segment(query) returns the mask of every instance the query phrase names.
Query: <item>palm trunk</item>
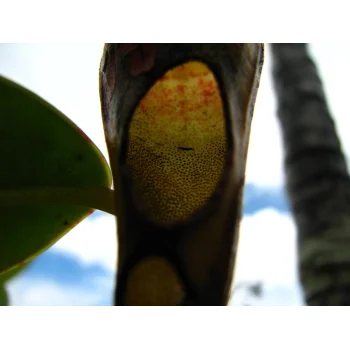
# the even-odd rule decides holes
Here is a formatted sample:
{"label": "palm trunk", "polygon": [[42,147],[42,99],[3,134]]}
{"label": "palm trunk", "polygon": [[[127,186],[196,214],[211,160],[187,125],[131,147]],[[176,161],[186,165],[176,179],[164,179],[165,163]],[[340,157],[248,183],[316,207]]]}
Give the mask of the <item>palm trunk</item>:
{"label": "palm trunk", "polygon": [[308,305],[350,305],[350,185],[350,181],[345,160],[332,118],[328,109],[321,81],[314,63],[308,54],[306,44],[272,44],[273,76],[278,103],[278,116],[283,135],[285,154],[286,185],[292,210],[298,230],[298,239],[300,276],[304,291],[306,301]]}

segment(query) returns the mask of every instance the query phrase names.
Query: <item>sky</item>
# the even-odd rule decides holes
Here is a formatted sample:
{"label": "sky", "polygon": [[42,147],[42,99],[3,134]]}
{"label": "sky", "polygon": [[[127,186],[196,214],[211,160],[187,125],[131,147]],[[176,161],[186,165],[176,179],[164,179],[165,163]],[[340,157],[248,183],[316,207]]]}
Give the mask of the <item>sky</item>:
{"label": "sky", "polygon": [[[264,67],[256,103],[249,146],[243,214],[235,275],[235,291],[229,305],[303,305],[303,296],[298,280],[296,257],[296,228],[290,213],[284,190],[283,159],[283,150],[279,128],[276,117],[276,105],[271,78],[271,57],[267,47]],[[112,305],[116,257],[116,224],[114,216],[96,211],[40,256],[20,275],[7,284],[11,305]],[[98,70],[103,44],[0,44],[0,73],[33,91],[59,109],[83,130],[100,149],[108,161],[102,126],[98,88]],[[346,83],[350,78],[350,71],[344,69],[350,58],[350,45],[343,43],[328,43],[310,44],[310,51],[317,64],[324,83],[326,94],[346,156],[350,155],[350,140],[347,136],[350,121],[347,114],[348,100]],[[261,283],[262,288],[260,297],[256,297],[245,286]]]}

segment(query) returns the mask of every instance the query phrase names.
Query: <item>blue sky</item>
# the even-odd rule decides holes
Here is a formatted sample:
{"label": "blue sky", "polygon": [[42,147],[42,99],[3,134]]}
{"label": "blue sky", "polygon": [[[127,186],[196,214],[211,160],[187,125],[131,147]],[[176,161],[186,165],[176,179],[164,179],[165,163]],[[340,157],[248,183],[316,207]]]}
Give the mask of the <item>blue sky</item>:
{"label": "blue sky", "polygon": [[[254,298],[243,288],[235,292],[230,305],[240,305],[247,302],[256,305],[302,305],[303,301],[298,279],[296,263],[296,230],[288,209],[288,205],[283,187],[283,153],[278,125],[275,116],[275,103],[270,74],[270,57],[268,49],[256,106],[250,141],[244,202],[244,216],[242,222],[235,280],[235,284],[263,282],[263,293],[261,298]],[[115,218],[102,212],[95,212],[34,261],[26,271],[7,285],[12,305],[111,305],[114,282],[114,268],[116,259]],[[93,141],[107,157],[101,120],[98,91],[98,70],[102,49],[102,44],[28,44],[18,45],[0,44],[0,73],[22,84],[50,102],[75,122]],[[342,89],[350,75],[342,71],[341,64],[349,60],[350,50],[345,43],[312,44],[311,51],[317,62],[326,86],[326,90],[346,154],[350,153],[350,143],[346,137],[346,129],[348,125],[346,88]]]}

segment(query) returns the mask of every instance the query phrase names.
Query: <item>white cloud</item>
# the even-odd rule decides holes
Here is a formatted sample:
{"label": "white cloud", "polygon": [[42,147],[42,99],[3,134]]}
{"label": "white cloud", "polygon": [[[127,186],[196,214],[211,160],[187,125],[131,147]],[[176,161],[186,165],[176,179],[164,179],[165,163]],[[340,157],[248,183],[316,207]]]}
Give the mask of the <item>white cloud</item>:
{"label": "white cloud", "polygon": [[95,263],[100,264],[108,270],[111,271],[115,271],[116,265],[117,250],[116,233],[116,221],[114,216],[106,214],[92,219],[86,219],[80,223],[54,245],[50,249],[68,254],[78,259],[86,265]]}
{"label": "white cloud", "polygon": [[329,108],[336,125],[337,132],[342,142],[343,150],[346,155],[348,164],[349,166],[350,143],[349,132],[350,128],[349,109],[349,100],[348,85],[347,83],[350,79],[350,72],[348,68],[350,57],[350,48],[349,43],[330,42],[326,44],[319,43],[310,45],[310,51],[316,63],[323,82]]}
{"label": "white cloud", "polygon": [[238,251],[236,277],[237,279],[254,280],[263,280],[267,282],[272,282],[279,281],[285,283],[294,282],[296,279],[296,269],[295,265],[296,259],[296,232],[294,223],[290,215],[283,214],[273,209],[268,208],[258,212],[254,215],[244,216],[241,225],[240,237]]}
{"label": "white cloud", "polygon": [[299,285],[293,287],[281,285],[262,285],[262,294],[260,297],[256,296],[249,292],[248,288],[244,288],[237,290],[231,300],[229,306],[240,306],[244,305],[259,306],[300,306],[304,305],[302,291]]}
{"label": "white cloud", "polygon": [[[299,288],[297,267],[296,236],[296,230],[295,225],[290,215],[283,214],[273,209],[268,208],[249,216],[245,216],[242,221],[238,249],[237,262],[235,274],[235,287],[242,283],[249,283],[262,282],[264,290],[263,298],[257,302],[271,304],[277,303],[281,304],[293,302],[293,304],[299,304],[302,302]],[[242,292],[246,293],[245,288],[240,291],[237,288],[237,293],[230,304],[236,304],[241,302]],[[272,298],[276,290],[285,291],[289,296],[282,294],[279,299]]]}
{"label": "white cloud", "polygon": [[8,283],[7,290],[10,296],[10,302],[11,306],[24,306],[28,305],[33,306],[78,306],[102,304],[106,303],[107,300],[111,299],[111,295],[113,288],[113,278],[98,278],[94,279],[94,289],[88,289],[77,286],[67,286],[51,281],[39,279],[35,279],[28,277],[20,277]]}

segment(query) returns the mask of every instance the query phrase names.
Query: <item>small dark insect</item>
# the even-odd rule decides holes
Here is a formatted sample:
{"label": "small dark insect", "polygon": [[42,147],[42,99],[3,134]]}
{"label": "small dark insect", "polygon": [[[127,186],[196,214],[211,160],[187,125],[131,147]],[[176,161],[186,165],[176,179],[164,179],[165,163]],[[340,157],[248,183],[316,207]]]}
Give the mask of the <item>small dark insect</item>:
{"label": "small dark insect", "polygon": [[65,225],[63,226],[67,226],[68,225],[68,221],[66,219],[63,224]]}
{"label": "small dark insect", "polygon": [[178,149],[180,150],[187,151],[191,151],[195,149],[191,147],[180,147],[179,145]]}

